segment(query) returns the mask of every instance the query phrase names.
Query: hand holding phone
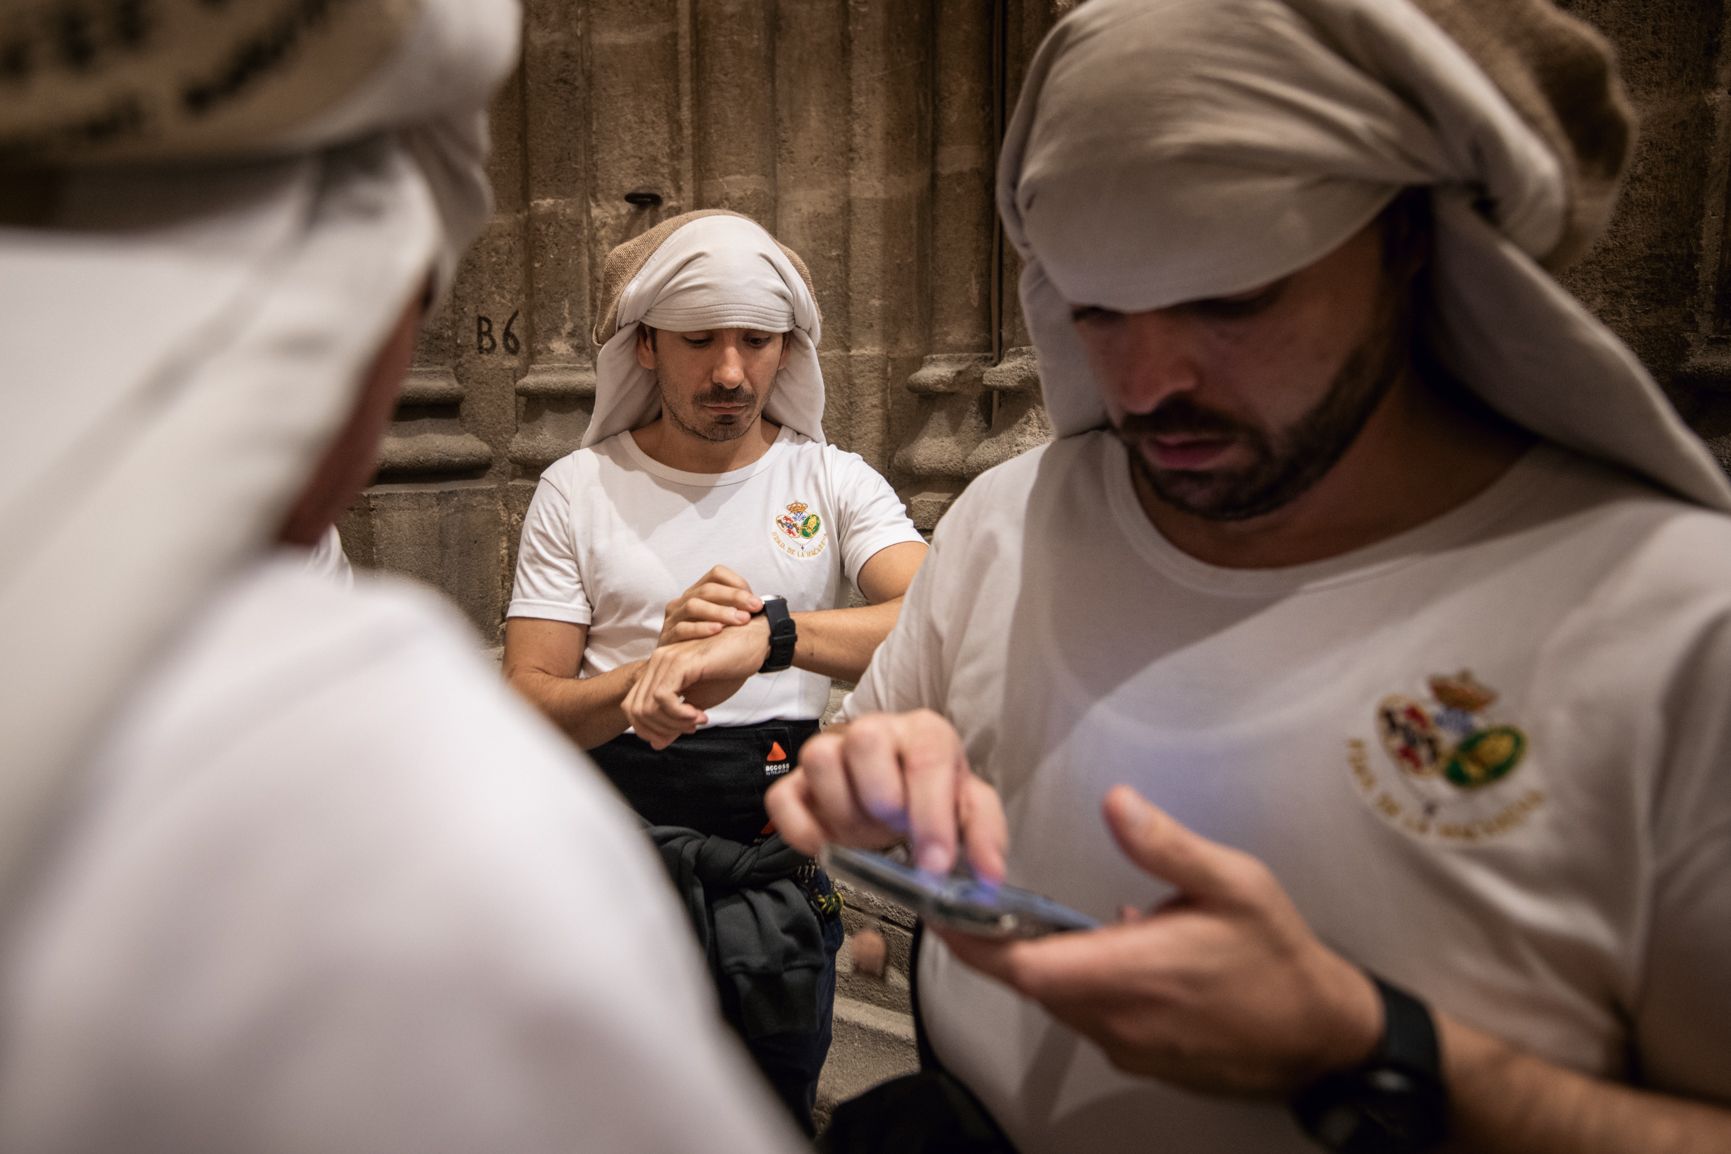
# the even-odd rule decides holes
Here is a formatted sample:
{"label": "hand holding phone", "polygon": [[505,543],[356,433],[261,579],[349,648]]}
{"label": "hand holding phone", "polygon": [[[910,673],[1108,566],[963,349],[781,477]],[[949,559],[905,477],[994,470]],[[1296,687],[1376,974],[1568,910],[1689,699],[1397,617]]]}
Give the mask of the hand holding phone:
{"label": "hand holding phone", "polygon": [[934,874],[898,862],[884,855],[830,844],[822,851],[823,866],[836,877],[912,909],[918,916],[947,929],[993,938],[1037,937],[1056,932],[1099,928],[1099,920],[1034,892],[1007,885],[983,882],[966,873]]}

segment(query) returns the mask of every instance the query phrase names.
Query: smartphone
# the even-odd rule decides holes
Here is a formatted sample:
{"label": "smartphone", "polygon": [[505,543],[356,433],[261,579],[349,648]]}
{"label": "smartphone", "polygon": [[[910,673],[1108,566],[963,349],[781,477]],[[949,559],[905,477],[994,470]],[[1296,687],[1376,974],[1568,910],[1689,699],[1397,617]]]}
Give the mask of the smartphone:
{"label": "smartphone", "polygon": [[822,852],[823,866],[834,876],[907,907],[926,920],[950,929],[988,937],[1037,937],[1056,932],[1099,928],[1101,921],[1034,892],[1007,885],[984,882],[965,872],[940,875],[905,865],[882,854],[831,845]]}

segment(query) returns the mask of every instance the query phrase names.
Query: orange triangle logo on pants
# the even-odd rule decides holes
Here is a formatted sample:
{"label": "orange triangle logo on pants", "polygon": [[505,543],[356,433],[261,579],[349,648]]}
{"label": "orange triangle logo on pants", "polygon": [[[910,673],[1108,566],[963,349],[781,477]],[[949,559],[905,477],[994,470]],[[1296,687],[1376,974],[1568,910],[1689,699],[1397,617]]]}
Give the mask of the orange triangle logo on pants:
{"label": "orange triangle logo on pants", "polygon": [[787,755],[778,742],[772,742],[772,747],[767,756],[766,761],[770,763],[782,762],[787,760]]}

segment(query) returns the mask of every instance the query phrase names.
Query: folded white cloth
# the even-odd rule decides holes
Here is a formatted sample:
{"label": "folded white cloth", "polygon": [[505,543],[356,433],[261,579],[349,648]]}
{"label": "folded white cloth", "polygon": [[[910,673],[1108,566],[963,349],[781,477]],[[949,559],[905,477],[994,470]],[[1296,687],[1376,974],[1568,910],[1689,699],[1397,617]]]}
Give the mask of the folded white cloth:
{"label": "folded white cloth", "polygon": [[[1405,186],[1432,188],[1436,223],[1433,305],[1425,338],[1442,365],[1504,415],[1543,436],[1631,469],[1697,502],[1731,508],[1731,489],[1703,445],[1687,430],[1633,354],[1540,267],[1577,252],[1603,224],[1630,148],[1632,129],[1608,51],[1597,35],[1541,0],[1095,0],[1060,21],[1032,64],[1002,152],[997,198],[1007,233],[1026,261],[1020,296],[1038,354],[1047,407],[1060,436],[1104,425],[1106,415],[1069,317],[1073,304],[1136,312],[1251,290],[1316,261],[1364,226]],[[1474,45],[1495,60],[1483,64],[1443,31],[1439,23],[1492,29]]]}
{"label": "folded white cloth", "polygon": [[694,213],[663,223],[664,233],[627,242],[609,256],[609,271],[632,259],[641,265],[611,299],[605,300],[597,337],[604,342],[596,361],[597,393],[593,415],[582,441],[584,448],[651,421],[662,407],[654,373],[638,364],[634,349],[641,324],[676,333],[721,328],[745,328],[786,333],[791,348],[765,405],[765,416],[816,441],[823,441],[824,385],[815,347],[821,337],[821,315],[802,264],[757,223],[735,213]]}
{"label": "folded white cloth", "polygon": [[[100,57],[85,77],[97,96],[187,90],[214,60],[253,59],[254,133],[243,138],[162,122],[119,149],[68,142],[55,117],[78,100],[22,101],[0,125],[0,155],[52,162],[51,176],[0,174],[0,187],[47,184],[46,206],[26,211],[0,194],[0,494],[0,731],[0,887],[13,879],[65,794],[63,779],[118,697],[169,636],[227,576],[266,547],[356,402],[360,381],[407,304],[419,298],[430,272],[443,284],[489,212],[484,104],[516,61],[519,12],[515,0],[372,0],[331,9],[362,14],[295,29],[294,51],[267,58],[245,55],[283,5],[178,1],[165,6],[188,45],[159,36],[121,58]],[[57,5],[41,0],[6,15],[45,19]],[[340,94],[297,103],[294,94],[323,87]],[[33,156],[29,141],[56,141]]]}

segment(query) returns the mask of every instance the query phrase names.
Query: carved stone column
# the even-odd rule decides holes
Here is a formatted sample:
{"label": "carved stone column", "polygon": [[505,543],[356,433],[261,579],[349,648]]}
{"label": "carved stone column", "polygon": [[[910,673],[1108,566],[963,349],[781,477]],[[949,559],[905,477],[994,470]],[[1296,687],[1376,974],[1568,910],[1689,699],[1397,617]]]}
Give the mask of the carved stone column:
{"label": "carved stone column", "polygon": [[916,400],[916,417],[895,458],[896,477],[904,482],[914,520],[928,531],[970,479],[993,466],[1050,438],[1039,396],[1038,379],[1015,291],[1021,265],[1003,238],[994,203],[997,149],[1032,52],[1058,17],[1074,4],[1065,0],[1010,0],[993,6],[945,5],[935,32],[933,184],[928,353],[905,387]]}
{"label": "carved stone column", "polygon": [[693,6],[693,100],[695,116],[691,129],[697,199],[694,207],[720,207],[743,213],[773,229],[777,188],[776,130],[777,54],[774,0],[703,0]]}
{"label": "carved stone column", "polygon": [[849,351],[852,347],[851,252],[851,171],[849,126],[853,117],[848,0],[782,0],[776,8],[774,139],[776,183],[775,216],[768,224],[779,238],[802,255],[812,275],[825,330],[818,352],[827,392],[826,435],[849,448],[858,448],[841,434],[846,400],[853,387]]}
{"label": "carved stone column", "polygon": [[901,400],[899,385],[914,371],[924,350],[927,262],[922,259],[928,245],[930,180],[932,5],[915,0],[886,0],[849,6],[851,114],[846,127],[850,142],[847,296],[849,300],[847,388],[830,394],[826,432],[882,469],[888,463],[892,391]]}
{"label": "carved stone column", "polygon": [[914,478],[914,491],[908,495],[910,511],[922,529],[929,531],[970,476],[968,458],[990,431],[991,397],[983,391],[982,373],[996,362],[997,252],[1000,240],[993,208],[993,165],[1002,118],[1001,66],[1003,15],[995,6],[971,5],[951,8],[937,25],[932,169],[932,274],[926,302],[930,328],[930,350],[905,386],[916,399],[917,426],[893,459],[898,475]]}
{"label": "carved stone column", "polygon": [[510,458],[522,476],[533,479],[545,466],[572,449],[586,427],[595,384],[591,340],[591,272],[588,246],[582,242],[588,223],[589,179],[589,93],[574,81],[584,76],[589,12],[568,0],[527,0],[524,55],[524,134],[530,143],[524,166],[527,247],[524,333],[528,341],[528,364],[514,386],[518,405]]}

